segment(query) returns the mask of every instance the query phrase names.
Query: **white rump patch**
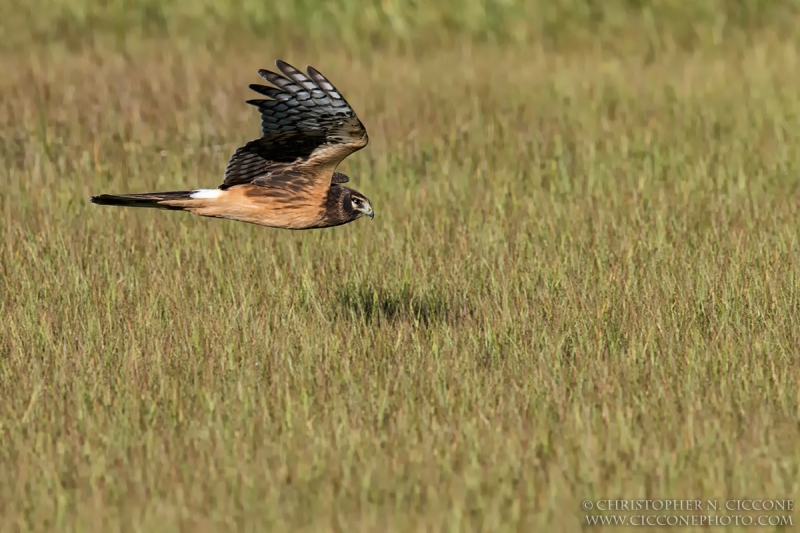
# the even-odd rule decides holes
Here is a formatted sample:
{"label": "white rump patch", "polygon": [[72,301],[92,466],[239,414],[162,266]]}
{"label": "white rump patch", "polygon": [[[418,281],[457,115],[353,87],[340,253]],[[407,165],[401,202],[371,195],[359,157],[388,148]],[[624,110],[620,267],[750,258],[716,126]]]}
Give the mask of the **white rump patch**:
{"label": "white rump patch", "polygon": [[220,197],[223,191],[219,189],[201,189],[192,191],[191,198],[196,199],[214,199]]}

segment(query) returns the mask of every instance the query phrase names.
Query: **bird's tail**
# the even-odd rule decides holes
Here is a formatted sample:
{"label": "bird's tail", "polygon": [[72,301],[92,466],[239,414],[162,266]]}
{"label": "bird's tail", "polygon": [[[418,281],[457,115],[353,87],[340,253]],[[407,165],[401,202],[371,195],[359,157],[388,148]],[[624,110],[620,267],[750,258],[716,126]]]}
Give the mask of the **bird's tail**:
{"label": "bird's tail", "polygon": [[186,207],[180,204],[184,201],[191,200],[191,196],[195,191],[173,191],[167,192],[116,195],[106,194],[91,197],[90,201],[95,204],[102,205],[123,206],[128,207],[151,208],[174,210],[182,210]]}

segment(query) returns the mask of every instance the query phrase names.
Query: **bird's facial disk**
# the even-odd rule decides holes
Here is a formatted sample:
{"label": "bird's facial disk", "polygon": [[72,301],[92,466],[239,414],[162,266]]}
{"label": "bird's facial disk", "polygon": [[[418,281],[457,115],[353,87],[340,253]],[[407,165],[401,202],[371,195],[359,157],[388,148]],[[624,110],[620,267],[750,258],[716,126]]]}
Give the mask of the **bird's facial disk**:
{"label": "bird's facial disk", "polygon": [[351,205],[354,210],[359,212],[363,215],[369,216],[372,220],[374,217],[374,212],[368,199],[362,196],[353,195],[351,198]]}

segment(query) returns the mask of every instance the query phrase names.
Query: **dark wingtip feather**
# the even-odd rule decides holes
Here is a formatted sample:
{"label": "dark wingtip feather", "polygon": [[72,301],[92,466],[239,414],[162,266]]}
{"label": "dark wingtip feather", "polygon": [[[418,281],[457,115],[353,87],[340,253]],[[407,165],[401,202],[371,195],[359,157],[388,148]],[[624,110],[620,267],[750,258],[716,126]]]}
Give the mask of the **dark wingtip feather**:
{"label": "dark wingtip feather", "polygon": [[303,84],[303,81],[306,77],[302,72],[290,64],[283,61],[277,60],[276,64],[281,73],[288,79],[296,83]]}
{"label": "dark wingtip feather", "polygon": [[344,100],[344,98],[331,81],[326,78],[323,74],[311,66],[307,66],[307,72],[309,77],[317,87],[321,89],[329,96],[335,100]]}
{"label": "dark wingtip feather", "polygon": [[290,79],[292,78],[291,74],[295,69],[288,63],[281,60],[276,60],[276,66],[283,76]]}
{"label": "dark wingtip feather", "polygon": [[270,87],[258,84],[250,84],[248,88],[255,92],[274,99],[277,95],[282,93],[283,91],[275,87]]}
{"label": "dark wingtip feather", "polygon": [[306,68],[306,72],[309,76],[310,77],[314,75],[321,76],[319,77],[326,78],[319,71],[309,64]]}
{"label": "dark wingtip feather", "polygon": [[348,183],[350,180],[349,176],[339,172],[334,172],[332,176],[331,184],[337,184]]}
{"label": "dark wingtip feather", "polygon": [[297,70],[290,64],[280,59],[276,59],[275,64],[278,69],[282,72],[284,72],[284,69],[287,68],[293,70]]}
{"label": "dark wingtip feather", "polygon": [[313,80],[319,87],[319,82],[320,80],[332,85],[318,70],[309,65],[306,69],[306,73],[311,80]]}

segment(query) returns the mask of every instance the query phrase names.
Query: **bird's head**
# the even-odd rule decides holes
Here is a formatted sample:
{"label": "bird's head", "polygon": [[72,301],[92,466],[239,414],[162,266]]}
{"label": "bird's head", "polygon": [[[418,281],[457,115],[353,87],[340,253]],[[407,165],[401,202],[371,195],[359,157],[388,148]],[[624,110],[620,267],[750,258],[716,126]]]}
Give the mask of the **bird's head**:
{"label": "bird's head", "polygon": [[369,199],[360,193],[354,190],[334,182],[330,187],[325,206],[326,214],[326,226],[333,226],[344,224],[354,221],[364,216],[368,216],[374,219],[374,213]]}
{"label": "bird's head", "polygon": [[351,189],[348,189],[348,194],[343,195],[342,202],[342,207],[345,213],[349,214],[352,218],[354,220],[363,216],[369,216],[372,220],[374,217],[374,212],[369,200],[369,199],[360,193]]}

